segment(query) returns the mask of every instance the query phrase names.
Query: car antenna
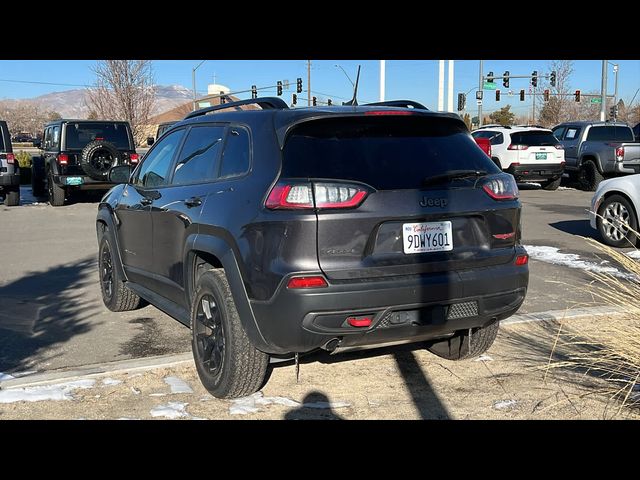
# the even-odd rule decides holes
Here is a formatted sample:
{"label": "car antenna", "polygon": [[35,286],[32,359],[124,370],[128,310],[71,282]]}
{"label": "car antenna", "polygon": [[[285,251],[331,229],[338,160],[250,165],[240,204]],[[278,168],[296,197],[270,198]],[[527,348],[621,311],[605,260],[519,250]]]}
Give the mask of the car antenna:
{"label": "car antenna", "polygon": [[350,101],[346,102],[343,102],[342,105],[347,106],[356,106],[358,105],[357,100],[357,92],[359,80],[360,70],[361,66],[359,64],[358,67],[356,80],[354,86],[354,92],[353,97]]}

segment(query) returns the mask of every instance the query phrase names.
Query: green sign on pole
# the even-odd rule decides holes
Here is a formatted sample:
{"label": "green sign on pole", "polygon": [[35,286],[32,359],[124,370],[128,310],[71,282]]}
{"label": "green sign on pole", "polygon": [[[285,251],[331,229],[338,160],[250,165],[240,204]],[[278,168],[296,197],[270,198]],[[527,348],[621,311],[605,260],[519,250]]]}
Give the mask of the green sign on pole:
{"label": "green sign on pole", "polygon": [[601,98],[602,97],[592,97],[590,101],[591,104],[598,104],[602,103]]}
{"label": "green sign on pole", "polygon": [[484,82],[483,89],[490,90],[496,90],[496,84],[494,83]]}

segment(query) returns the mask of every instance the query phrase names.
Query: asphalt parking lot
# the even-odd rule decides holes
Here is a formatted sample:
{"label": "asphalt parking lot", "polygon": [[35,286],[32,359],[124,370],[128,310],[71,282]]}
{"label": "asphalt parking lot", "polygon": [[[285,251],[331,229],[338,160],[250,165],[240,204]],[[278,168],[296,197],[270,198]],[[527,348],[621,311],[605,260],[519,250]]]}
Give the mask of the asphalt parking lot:
{"label": "asphalt parking lot", "polygon": [[[22,188],[22,207],[0,207],[0,240],[2,260],[0,274],[0,372],[44,371],[97,363],[190,351],[190,334],[186,328],[152,306],[134,312],[116,313],[108,311],[101,302],[96,265],[97,246],[94,225],[97,197],[79,198],[67,206],[54,208],[30,196],[30,189]],[[534,186],[522,186],[524,244],[530,247],[530,289],[520,313],[534,313],[590,305],[593,301],[581,286],[590,279],[584,268],[572,268],[576,265],[598,266],[607,265],[599,252],[587,244],[581,236],[598,236],[589,226],[586,213],[592,193],[565,188],[550,193]]]}

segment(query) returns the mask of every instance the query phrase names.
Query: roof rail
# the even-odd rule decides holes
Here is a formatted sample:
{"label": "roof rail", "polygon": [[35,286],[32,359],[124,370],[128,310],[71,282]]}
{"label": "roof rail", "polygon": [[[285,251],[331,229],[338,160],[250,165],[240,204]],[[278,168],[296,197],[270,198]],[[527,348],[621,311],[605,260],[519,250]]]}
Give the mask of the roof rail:
{"label": "roof rail", "polygon": [[184,120],[207,114],[208,113],[229,108],[239,107],[243,105],[257,104],[263,109],[288,109],[288,105],[281,98],[275,97],[266,97],[262,98],[250,99],[236,101],[222,104],[210,107],[203,108],[190,113],[184,117]]}
{"label": "roof rail", "polygon": [[365,104],[367,106],[386,106],[395,107],[410,108],[414,108],[428,110],[425,106],[417,102],[410,100],[393,100],[389,101],[376,102]]}
{"label": "roof rail", "polygon": [[511,126],[498,124],[486,124],[488,125],[483,125],[478,128],[478,129],[487,128],[493,128],[497,127],[502,128],[511,129]]}

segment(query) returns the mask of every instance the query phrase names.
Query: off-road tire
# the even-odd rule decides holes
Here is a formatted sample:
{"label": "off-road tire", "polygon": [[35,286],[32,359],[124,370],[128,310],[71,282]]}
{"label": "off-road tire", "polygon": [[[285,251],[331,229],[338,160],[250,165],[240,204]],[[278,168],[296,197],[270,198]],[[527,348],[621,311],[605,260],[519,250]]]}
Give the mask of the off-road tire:
{"label": "off-road tire", "polygon": [[106,180],[110,168],[119,164],[121,155],[116,146],[111,142],[100,140],[95,140],[87,144],[83,149],[80,155],[80,164],[84,172],[94,180]]}
{"label": "off-road tire", "polygon": [[595,191],[602,180],[604,180],[604,176],[602,174],[598,169],[597,165],[591,160],[587,160],[581,165],[579,173],[579,177],[580,183],[584,191]]}
{"label": "off-road tire", "polygon": [[558,178],[554,180],[550,180],[543,183],[542,184],[542,188],[546,190],[553,191],[557,190],[559,187],[561,183],[562,179],[562,177],[558,177]]}
{"label": "off-road tire", "polygon": [[47,185],[49,200],[50,205],[56,207],[64,205],[65,201],[66,193],[66,189],[56,184],[53,179],[53,174],[50,169],[47,175]]}
{"label": "off-road tire", "polygon": [[[207,390],[216,398],[234,398],[250,395],[261,388],[265,380],[269,356],[255,348],[249,339],[243,327],[226,277],[222,269],[212,269],[203,273],[198,279],[190,313],[192,333],[192,350],[197,371],[201,381]],[[209,359],[205,358],[207,341],[219,341],[219,335],[222,336],[223,347],[220,355],[221,361],[217,371],[211,371],[212,353],[209,354]],[[205,318],[201,306],[205,300],[213,317],[207,321],[217,323],[218,338],[210,334],[216,331],[213,327],[206,327],[203,322]],[[217,312],[211,312],[212,306]],[[216,305],[210,304],[211,299]]]}
{"label": "off-road tire", "polygon": [[468,335],[468,331],[464,331],[456,336],[443,340],[427,344],[427,349],[432,353],[442,358],[455,361],[469,359],[477,357],[485,352],[490,348],[497,336],[499,328],[499,320],[488,326],[476,328],[471,330],[471,336]]}
{"label": "off-road tire", "polygon": [[[108,309],[115,312],[129,311],[137,309],[143,305],[142,299],[127,287],[125,282],[123,281],[115,264],[116,260],[115,253],[108,229],[105,227],[101,236],[99,244],[98,262],[99,280],[103,302]],[[110,291],[106,284],[106,276],[111,274],[111,284]],[[107,265],[107,257],[110,257],[110,265]],[[106,271],[110,268],[110,272]]]}

